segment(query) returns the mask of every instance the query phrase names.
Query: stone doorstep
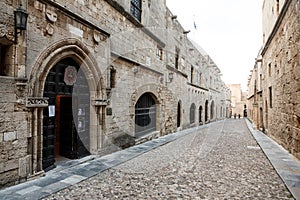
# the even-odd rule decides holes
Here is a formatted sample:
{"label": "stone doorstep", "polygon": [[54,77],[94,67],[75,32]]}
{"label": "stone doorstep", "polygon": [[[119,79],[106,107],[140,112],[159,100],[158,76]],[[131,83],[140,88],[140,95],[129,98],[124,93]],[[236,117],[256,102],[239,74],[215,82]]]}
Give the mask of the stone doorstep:
{"label": "stone doorstep", "polygon": [[147,134],[142,136],[135,139],[135,145],[141,144],[143,143],[159,137],[160,132],[158,131],[153,131],[155,132],[151,132]]}
{"label": "stone doorstep", "polygon": [[46,174],[50,174],[59,172],[65,170],[66,168],[70,168],[87,162],[90,161],[97,159],[95,155],[89,155],[91,156],[87,156],[80,159],[73,160],[69,160],[65,162],[63,162],[60,164],[56,166],[57,167],[53,169],[48,172],[46,172]]}

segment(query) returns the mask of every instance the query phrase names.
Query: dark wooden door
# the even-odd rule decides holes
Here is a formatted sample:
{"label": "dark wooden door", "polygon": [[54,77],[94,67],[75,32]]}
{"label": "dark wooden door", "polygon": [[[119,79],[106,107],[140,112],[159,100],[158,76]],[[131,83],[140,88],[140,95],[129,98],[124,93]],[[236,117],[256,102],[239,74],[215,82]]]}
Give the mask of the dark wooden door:
{"label": "dark wooden door", "polygon": [[[83,73],[78,75],[76,83],[73,85],[66,85],[64,78],[65,69],[69,66],[75,66],[78,71],[79,69],[78,64],[72,59],[66,58],[55,65],[50,71],[46,79],[44,90],[44,97],[49,97],[49,107],[44,109],[43,117],[43,139],[42,166],[45,171],[49,170],[55,167],[55,156],[59,154],[68,158],[77,158],[89,155],[88,147],[89,143],[89,90],[88,85]],[[85,117],[83,116],[78,116],[78,109],[84,110]],[[79,131],[80,135],[77,130],[78,128],[79,117],[81,121],[80,123],[84,123]],[[51,107],[55,109],[55,113],[48,112]],[[74,89],[76,91],[74,96],[73,91]]]}
{"label": "dark wooden door", "polygon": [[74,122],[72,111],[72,97],[68,96],[59,96],[59,105],[56,106],[60,108],[57,114],[59,125],[59,129],[57,135],[59,138],[59,154],[67,158],[73,159],[77,158],[77,133],[76,128]]}

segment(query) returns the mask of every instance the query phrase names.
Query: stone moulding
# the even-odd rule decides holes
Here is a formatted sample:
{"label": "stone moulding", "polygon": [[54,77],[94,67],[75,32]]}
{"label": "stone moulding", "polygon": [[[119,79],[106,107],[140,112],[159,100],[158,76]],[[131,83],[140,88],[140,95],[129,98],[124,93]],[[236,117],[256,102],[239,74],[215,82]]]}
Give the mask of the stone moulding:
{"label": "stone moulding", "polygon": [[12,42],[14,41],[14,37],[13,30],[11,29],[9,30],[8,26],[4,24],[0,24],[0,38],[5,38],[10,41]]}
{"label": "stone moulding", "polygon": [[107,100],[103,99],[97,99],[93,101],[93,105],[97,107],[98,106],[106,106],[107,104]]}
{"label": "stone moulding", "polygon": [[27,97],[26,102],[26,107],[28,108],[32,108],[47,107],[48,105],[48,98],[42,97]]}

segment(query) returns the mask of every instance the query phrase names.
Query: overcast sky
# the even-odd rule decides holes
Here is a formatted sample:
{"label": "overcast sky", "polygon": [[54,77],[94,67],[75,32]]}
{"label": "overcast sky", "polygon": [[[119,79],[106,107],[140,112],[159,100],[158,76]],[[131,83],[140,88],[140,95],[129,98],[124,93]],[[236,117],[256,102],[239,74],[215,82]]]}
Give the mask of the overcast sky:
{"label": "overcast sky", "polygon": [[[261,29],[262,25],[261,16],[262,0],[167,0],[167,5],[173,14],[179,16],[177,18],[183,27],[187,30],[191,30],[188,36],[195,41],[209,54],[220,69],[223,75],[222,78],[226,84],[234,83],[242,85],[244,91],[246,90],[247,80],[251,69],[254,67],[255,59],[262,44],[262,33]],[[198,28],[194,30],[194,22]]]}

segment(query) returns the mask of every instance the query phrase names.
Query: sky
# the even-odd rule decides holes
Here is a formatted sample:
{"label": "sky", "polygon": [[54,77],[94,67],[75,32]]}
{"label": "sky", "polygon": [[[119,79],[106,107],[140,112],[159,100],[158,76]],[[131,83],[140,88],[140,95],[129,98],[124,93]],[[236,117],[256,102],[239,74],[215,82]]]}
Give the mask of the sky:
{"label": "sky", "polygon": [[[210,56],[212,58],[223,74],[222,79],[226,84],[241,84],[244,92],[247,88],[247,81],[250,74],[250,70],[254,67],[255,62],[258,52],[262,45],[262,18],[261,20],[262,4],[263,0],[167,0],[167,5],[173,15],[177,15],[177,19],[181,24],[185,30],[191,30],[188,36],[199,44]],[[194,27],[194,22],[196,25],[196,30]]]}

